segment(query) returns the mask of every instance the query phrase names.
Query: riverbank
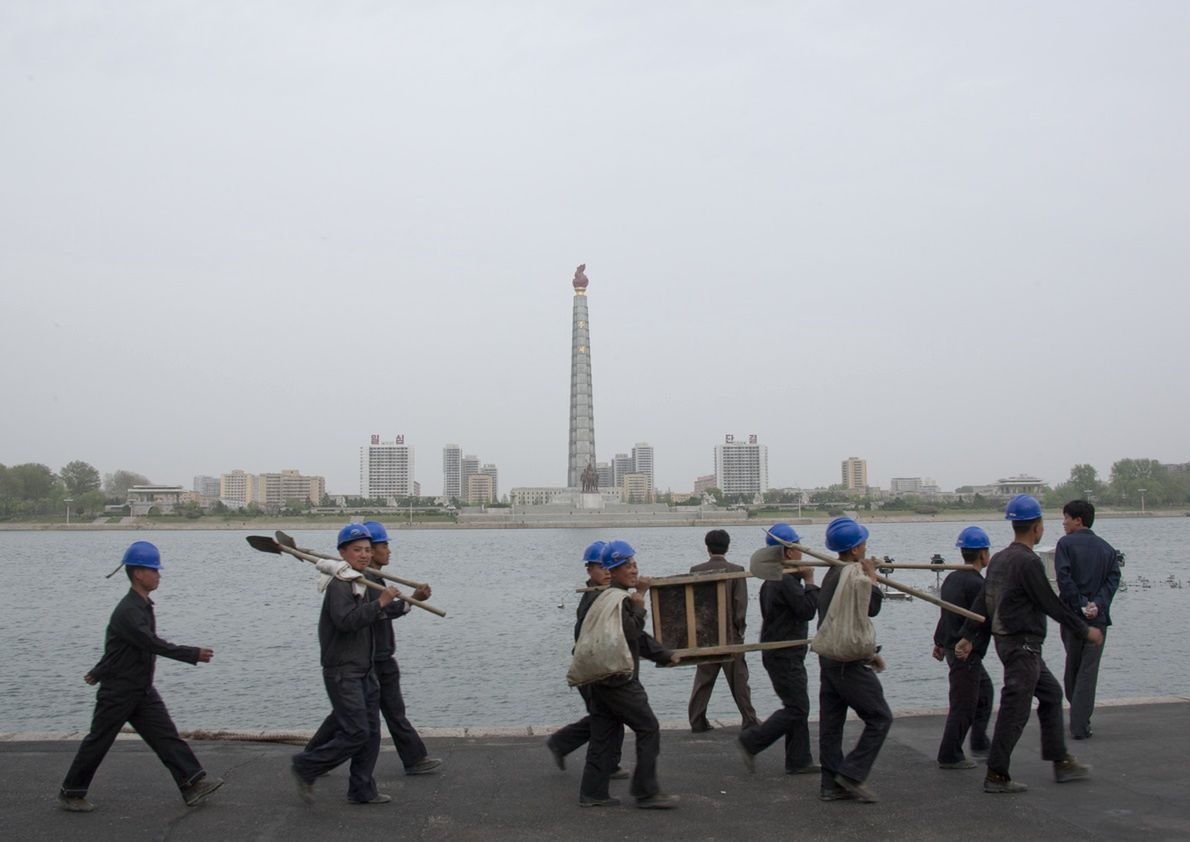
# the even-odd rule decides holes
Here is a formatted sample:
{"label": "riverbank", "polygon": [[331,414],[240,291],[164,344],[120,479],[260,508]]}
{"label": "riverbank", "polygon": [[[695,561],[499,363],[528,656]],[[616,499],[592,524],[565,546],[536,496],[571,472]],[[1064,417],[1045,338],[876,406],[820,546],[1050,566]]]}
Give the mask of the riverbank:
{"label": "riverbank", "polygon": [[[612,782],[612,795],[624,799],[624,806],[584,810],[576,804],[583,751],[570,756],[565,772],[554,767],[541,735],[430,737],[430,752],[446,761],[439,775],[405,777],[388,736],[375,771],[380,789],[394,797],[388,806],[360,807],[345,803],[346,769],[341,768],[317,782],[313,806],[299,801],[287,769],[294,747],[278,743],[199,741],[192,744],[209,773],[225,778],[226,785],[203,805],[186,809],[161,764],[138,738],[117,741],[88,793],[98,809],[92,814],[67,814],[55,808],[56,789],[78,745],[75,741],[0,741],[0,830],[6,838],[40,841],[86,837],[96,842],[229,839],[319,842],[345,830],[362,839],[394,834],[416,840],[525,840],[654,838],[687,840],[786,839],[800,827],[807,834],[842,839],[966,840],[1057,839],[1158,841],[1190,838],[1190,773],[1183,761],[1182,742],[1169,737],[1190,729],[1190,702],[1179,700],[1166,704],[1103,706],[1096,714],[1095,738],[1071,746],[1094,768],[1090,779],[1064,785],[1053,783],[1050,765],[1038,758],[1039,734],[1035,720],[1028,724],[1013,758],[1013,777],[1031,788],[1021,796],[986,795],[981,790],[982,770],[939,771],[934,760],[944,718],[938,715],[898,716],[868,783],[883,799],[876,805],[818,801],[819,776],[785,776],[779,745],[758,756],[756,774],[749,774],[736,756],[734,726],[697,735],[669,730],[662,737],[659,777],[664,789],[682,799],[674,811],[633,810],[626,782]],[[624,746],[625,765],[630,767],[635,746],[630,735]],[[848,744],[858,737],[859,722],[847,723]]]}
{"label": "riverbank", "polygon": [[[230,520],[210,518],[182,521],[166,521],[150,517],[125,518],[118,523],[0,522],[0,531],[116,532],[127,531],[255,531],[266,533],[274,531],[315,530],[337,528],[340,520],[290,518]],[[537,522],[527,518],[522,522],[497,523],[403,522],[400,517],[345,515],[343,520],[378,519],[384,521],[388,530],[450,530],[592,528],[621,525],[646,528],[700,525],[696,522],[677,522],[670,520],[651,522],[645,514],[634,517],[629,524],[612,524],[594,513],[565,520]],[[935,514],[858,512],[857,520],[867,523],[978,522],[1003,519],[1001,510],[963,510],[959,511],[941,511]],[[833,518],[825,513],[805,513],[800,518],[791,512],[766,511],[756,517],[716,518],[714,526],[744,526],[783,520],[798,525],[826,524]],[[1096,511],[1097,519],[1190,517],[1190,511],[1178,509],[1150,511]],[[1047,509],[1044,514],[1047,519],[1061,520],[1061,509]]]}

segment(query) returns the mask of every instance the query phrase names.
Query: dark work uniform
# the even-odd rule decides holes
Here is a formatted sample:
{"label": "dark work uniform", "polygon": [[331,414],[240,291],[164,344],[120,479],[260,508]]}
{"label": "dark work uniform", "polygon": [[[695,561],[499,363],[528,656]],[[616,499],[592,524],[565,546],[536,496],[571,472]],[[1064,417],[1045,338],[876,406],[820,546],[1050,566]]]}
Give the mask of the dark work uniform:
{"label": "dark work uniform", "polygon": [[[630,794],[639,800],[659,793],[656,770],[660,744],[659,724],[649,705],[647,695],[639,680],[639,661],[642,656],[659,663],[667,663],[673,654],[644,631],[645,610],[626,598],[621,605],[623,631],[633,659],[633,671],[630,677],[613,678],[589,684],[590,740],[579,795],[592,799],[603,800],[609,798],[608,783],[618,764],[618,747],[622,739],[624,725],[634,730],[636,745],[636,762],[630,786]],[[580,627],[588,612],[583,612],[579,618]]]}
{"label": "dark work uniform", "polygon": [[[380,709],[403,765],[407,769],[427,757],[427,748],[418,733],[406,716],[406,708],[401,691],[399,665],[395,657],[395,638],[391,621],[407,615],[412,607],[402,600],[394,600],[383,612],[382,616],[373,627],[374,643],[374,666],[380,688]],[[380,591],[368,589],[368,599],[372,601],[379,598]],[[369,573],[369,577],[380,584],[386,584],[380,576]]]}
{"label": "dark work uniform", "polygon": [[989,631],[994,636],[997,653],[1003,665],[1004,685],[987,763],[988,771],[1008,778],[1011,754],[1028,720],[1032,698],[1037,697],[1043,760],[1057,761],[1067,757],[1063,728],[1062,690],[1042,659],[1042,646],[1046,633],[1046,614],[1085,640],[1089,629],[1086,623],[1059,599],[1048,582],[1042,561],[1032,549],[1017,541],[993,556],[987,569],[982,599],[978,599],[972,609],[989,619],[983,626],[968,619],[962,634],[978,646]]}
{"label": "dark work uniform", "polygon": [[84,739],[61,787],[61,796],[71,798],[84,798],[101,762],[125,723],[131,724],[169,770],[179,788],[188,787],[205,777],[205,773],[188,745],[180,736],[161,698],[153,686],[155,659],[159,655],[192,664],[198,663],[199,648],[172,644],[157,637],[153,602],[130,589],[113,611],[106,630],[104,655],[89,673],[99,684],[90,732]]}
{"label": "dark work uniform", "polygon": [[[552,750],[563,756],[567,755],[588,742],[591,736],[590,697],[590,688],[586,685],[580,685],[577,689],[588,711],[588,715],[575,722],[565,726],[552,734],[547,742]],[[583,594],[576,612],[576,623],[574,629],[574,637],[577,642],[581,629],[582,621],[600,592],[593,592]],[[612,735],[612,743],[614,759],[613,771],[620,766],[624,729],[622,722]],[[594,582],[588,579],[586,587],[595,587]]]}
{"label": "dark work uniform", "polygon": [[[742,728],[747,729],[760,724],[751,700],[748,668],[744,653],[738,653],[725,663],[710,663],[697,665],[688,708],[688,718],[692,730],[698,732],[710,730],[706,712],[718,674],[722,670],[733,698],[742,718]],[[744,642],[748,601],[746,578],[728,579],[729,603],[728,624],[730,632],[729,644],[740,644]],[[708,561],[691,567],[690,573],[743,572],[745,568],[728,562],[723,555],[711,555]]]}
{"label": "dark work uniform", "polygon": [[[964,760],[963,744],[969,730],[971,751],[981,754],[988,750],[987,725],[990,719],[994,695],[993,685],[983,663],[989,640],[984,637],[978,650],[973,650],[966,661],[956,658],[954,646],[961,638],[965,618],[943,608],[934,633],[934,643],[945,651],[945,658],[949,668],[949,710],[937,757],[938,763],[957,763]],[[985,582],[979,572],[958,570],[949,574],[942,584],[940,598],[969,610],[976,603]]]}
{"label": "dark work uniform", "polygon": [[348,800],[367,803],[378,795],[373,773],[380,746],[379,704],[380,692],[373,664],[373,628],[382,611],[377,603],[355,594],[351,583],[336,578],[331,580],[326,590],[318,627],[324,682],[333,710],[303,751],[293,756],[293,769],[307,783],[350,759]]}
{"label": "dark work uniform", "polygon": [[[805,666],[806,646],[762,651],[762,663],[783,706],[758,726],[740,733],[740,743],[752,754],[758,753],[783,736],[785,741],[785,771],[795,772],[813,764],[808,726],[809,706],[807,675]],[[777,581],[766,581],[759,592],[762,621],[760,641],[802,640],[808,638],[808,622],[816,615],[820,588],[815,585],[804,585],[801,575],[786,573]]]}
{"label": "dark work uniform", "polygon": [[[891,726],[892,715],[884,697],[881,683],[867,660],[837,661],[820,655],[820,761],[822,768],[822,787],[827,790],[839,789],[833,778],[837,774],[861,782],[866,780]],[[844,726],[848,708],[854,709],[865,725],[856,747],[844,757],[842,749]],[[827,614],[840,576],[841,567],[832,567],[826,573],[819,595],[819,628]],[[867,615],[874,618],[882,608],[883,594],[878,588],[872,587]]]}
{"label": "dark work uniform", "polygon": [[1110,606],[1120,582],[1119,555],[1111,545],[1087,528],[1072,532],[1058,541],[1055,556],[1055,573],[1061,598],[1072,610],[1081,615],[1083,607],[1092,601],[1098,607],[1098,615],[1086,621],[1104,633],[1104,645],[1089,645],[1064,626],[1059,630],[1066,651],[1064,686],[1066,699],[1071,704],[1070,719],[1070,733],[1078,739],[1091,736],[1090,718],[1093,713],[1100,660],[1106,641],[1106,628],[1111,625]]}

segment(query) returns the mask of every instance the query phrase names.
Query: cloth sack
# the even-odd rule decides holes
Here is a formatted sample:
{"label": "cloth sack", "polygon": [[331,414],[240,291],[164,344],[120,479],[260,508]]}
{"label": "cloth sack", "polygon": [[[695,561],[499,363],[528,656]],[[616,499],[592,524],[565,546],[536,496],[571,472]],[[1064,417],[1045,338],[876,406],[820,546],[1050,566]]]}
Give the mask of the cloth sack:
{"label": "cloth sack", "polygon": [[367,589],[363,582],[365,577],[361,572],[357,571],[345,560],[320,559],[315,565],[321,574],[318,587],[320,593],[326,590],[333,578],[352,582],[354,596],[364,596]]}
{"label": "cloth sack", "polygon": [[618,676],[630,677],[634,667],[633,658],[623,631],[622,602],[628,598],[628,593],[618,588],[608,588],[595,599],[584,619],[574,650],[572,661],[567,674],[567,682],[572,688]]}
{"label": "cloth sack", "polygon": [[851,661],[866,660],[877,654],[875,630],[868,613],[872,583],[858,563],[849,563],[842,570],[829,608],[810,645],[810,649],[819,655],[839,661]]}

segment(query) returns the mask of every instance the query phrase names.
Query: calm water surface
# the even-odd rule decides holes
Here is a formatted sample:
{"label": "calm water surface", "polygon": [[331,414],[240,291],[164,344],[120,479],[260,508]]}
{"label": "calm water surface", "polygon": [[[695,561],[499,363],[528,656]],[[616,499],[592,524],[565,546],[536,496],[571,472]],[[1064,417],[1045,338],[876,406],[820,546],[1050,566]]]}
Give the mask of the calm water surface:
{"label": "calm water surface", "polygon": [[[210,646],[216,653],[213,663],[196,666],[159,658],[156,683],[181,728],[313,730],[329,709],[320,676],[316,628],[321,599],[314,567],[294,559],[255,552],[244,541],[245,532],[0,532],[0,640],[0,732],[86,729],[95,695],[80,679],[101,655],[104,629],[110,612],[128,588],[123,574],[105,580],[131,540],[151,540],[161,548],[165,569],[156,599],[160,636],[178,644]],[[701,527],[619,530],[397,531],[392,572],[433,584],[433,603],[449,611],[445,620],[417,610],[396,624],[404,691],[412,720],[419,726],[527,725],[570,722],[582,713],[580,698],[565,682],[582,570],[579,555],[589,541],[618,537],[633,543],[643,575],[674,575],[705,559]],[[1190,518],[1101,520],[1096,531],[1128,555],[1123,577],[1130,589],[1117,595],[1098,691],[1103,699],[1190,693],[1190,658],[1183,654],[1190,631],[1190,567],[1184,553],[1190,538]],[[875,623],[888,668],[881,678],[893,709],[946,706],[946,668],[929,657],[938,608],[916,600],[886,604]],[[960,561],[953,544],[961,522],[873,525],[869,548],[872,553],[922,563],[939,551],[951,562]],[[693,668],[657,669],[646,663],[641,676],[661,721],[684,721]],[[749,655],[754,705],[763,717],[779,706],[757,654]],[[734,543],[728,559],[743,565],[764,539],[760,526],[730,528]],[[739,716],[721,679],[711,702],[710,714],[732,724]],[[1059,678],[1065,660],[1055,624],[1051,624],[1044,657]],[[334,532],[294,532],[300,544],[333,552]],[[749,580],[751,595],[747,641],[759,635],[758,580]],[[900,571],[897,579],[924,589],[935,580],[929,571]],[[808,546],[823,547],[824,525],[799,529]],[[1003,521],[982,523],[996,541],[1007,542],[1009,527]],[[1046,547],[1062,533],[1057,521],[1047,523]],[[988,665],[999,690],[1000,665],[993,655]],[[816,669],[811,669],[811,699],[817,698]],[[1171,575],[1185,587],[1176,590],[1165,582]]]}

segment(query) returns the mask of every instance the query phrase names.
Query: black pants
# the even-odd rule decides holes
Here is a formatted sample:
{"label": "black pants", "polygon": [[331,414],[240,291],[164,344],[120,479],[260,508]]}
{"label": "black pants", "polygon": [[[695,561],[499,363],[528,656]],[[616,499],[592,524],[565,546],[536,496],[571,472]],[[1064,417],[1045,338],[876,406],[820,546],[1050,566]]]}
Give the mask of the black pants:
{"label": "black pants", "polygon": [[1008,776],[1012,751],[1019,739],[1028,720],[1032,699],[1037,698],[1043,760],[1054,761],[1063,759],[1067,754],[1063,730],[1062,689],[1041,658],[1041,642],[1027,642],[1014,638],[996,636],[995,641],[996,650],[1003,664],[1004,684],[987,764],[989,771]]}
{"label": "black pants", "polygon": [[794,649],[766,651],[762,653],[762,662],[769,675],[774,690],[783,705],[758,726],[744,731],[740,734],[740,741],[749,752],[757,754],[783,736],[785,743],[785,770],[792,772],[812,764],[808,722],[809,710],[808,681],[805,665],[806,647],[798,647]]}
{"label": "black pants", "polygon": [[706,715],[706,711],[720,670],[722,671],[734,701],[741,715],[743,728],[755,727],[759,721],[752,703],[749,682],[749,673],[744,653],[733,656],[729,661],[722,663],[701,664],[697,666],[688,708],[688,718],[692,730],[703,731],[710,728]]}
{"label": "black pants", "polygon": [[[864,661],[842,662],[820,657],[821,674],[820,689],[820,758],[823,787],[835,788],[834,775],[839,774],[857,781],[866,780],[891,726],[892,715],[883,695],[882,687],[876,674]],[[842,747],[845,721],[848,708],[855,710],[865,725],[856,747],[844,757]]]}
{"label": "black pants", "polygon": [[404,767],[408,768],[427,757],[427,749],[416,730],[406,716],[406,708],[401,691],[399,666],[395,659],[391,657],[382,661],[373,662],[380,688],[380,711],[386,723]]}
{"label": "black pants", "polygon": [[1063,626],[1060,631],[1066,654],[1064,681],[1065,697],[1071,706],[1070,719],[1070,731],[1073,736],[1083,738],[1091,735],[1090,721],[1094,708],[1098,675],[1101,657],[1106,641],[1106,627],[1099,626],[1104,635],[1104,644],[1096,645],[1088,643]]}
{"label": "black pants", "polygon": [[[565,756],[589,742],[591,734],[591,717],[589,715],[554,732],[547,741],[552,749]],[[622,746],[625,729],[621,723],[612,736],[612,747],[614,751],[614,760],[613,771],[619,767],[622,753]],[[586,685],[577,688],[589,713],[590,713],[590,690]]]}
{"label": "black pants", "polygon": [[617,766],[624,725],[633,730],[636,743],[636,762],[631,782],[630,793],[637,798],[652,796],[660,790],[657,780],[657,761],[660,745],[659,724],[649,705],[647,694],[638,680],[632,679],[626,684],[614,686],[598,683],[590,685],[590,738],[580,791],[581,796],[602,800],[609,797],[608,788],[610,777]]}
{"label": "black pants", "polygon": [[311,781],[350,760],[348,799],[367,802],[377,796],[377,790],[373,773],[380,746],[379,705],[380,691],[374,671],[361,676],[324,671],[324,683],[332,705],[332,712],[325,720],[303,751],[293,756],[293,768],[302,779]]}
{"label": "black pants", "polygon": [[990,678],[978,655],[972,653],[966,661],[960,660],[955,656],[953,649],[947,649],[946,658],[949,668],[949,711],[937,757],[939,763],[954,763],[964,760],[963,744],[969,731],[972,751],[986,751],[989,744],[987,729],[993,703],[994,689]]}
{"label": "black pants", "polygon": [[205,773],[189,746],[180,736],[160,696],[153,687],[141,691],[107,690],[101,686],[98,692],[90,731],[83,741],[61,787],[61,795],[68,797],[84,797],[100,764],[125,723],[131,724],[169,770],[179,788],[191,785],[204,777]]}

